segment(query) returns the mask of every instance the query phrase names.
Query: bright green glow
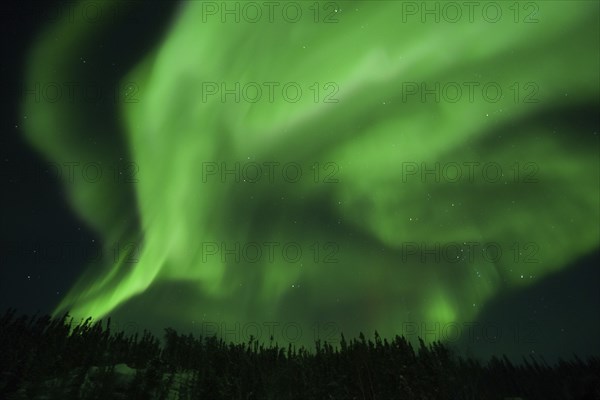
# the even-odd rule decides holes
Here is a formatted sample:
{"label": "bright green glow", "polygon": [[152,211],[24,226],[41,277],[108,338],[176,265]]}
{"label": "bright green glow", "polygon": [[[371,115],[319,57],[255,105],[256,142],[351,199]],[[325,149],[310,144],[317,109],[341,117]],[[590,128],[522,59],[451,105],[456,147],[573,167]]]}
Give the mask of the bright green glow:
{"label": "bright green glow", "polygon": [[[116,241],[145,240],[138,264],[128,265],[124,256],[104,269],[95,266],[64,299],[57,312],[70,308],[74,315],[101,317],[116,310],[131,319],[163,319],[189,328],[191,321],[278,321],[303,323],[306,341],[312,341],[310,325],[316,321],[334,321],[347,332],[379,330],[384,336],[399,332],[404,321],[449,323],[474,320],[483,305],[501,291],[527,285],[563,267],[599,244],[598,137],[574,125],[546,123],[540,113],[592,101],[598,97],[597,2],[543,2],[537,24],[514,23],[511,16],[494,25],[483,21],[448,24],[421,23],[417,18],[401,24],[402,2],[341,2],[338,24],[316,24],[308,17],[293,25],[280,19],[274,23],[222,24],[215,18],[200,24],[202,1],[187,2],[165,39],[123,82],[136,82],[141,102],[123,104],[122,124],[131,158],[139,167],[135,192],[142,232],[126,233],[124,220],[134,212],[123,199],[123,185],[78,182],[68,187],[75,209],[106,238],[107,248]],[[90,146],[88,137],[103,137],[74,104],[26,102],[27,132],[32,143],[54,161],[114,161],[119,157],[108,142]],[[300,162],[305,168],[316,161],[339,164],[338,184],[316,184],[309,178],[294,184],[201,183],[202,161]],[[300,265],[281,261],[258,264],[226,264],[214,257],[202,263],[199,242],[299,242],[306,254],[314,241],[339,243],[338,264],[316,264],[306,257]],[[81,22],[54,25],[31,53],[30,82],[66,81],[83,66],[76,66],[87,39],[99,27]],[[414,177],[403,181],[402,162],[493,162],[513,174],[515,162],[538,164],[537,183],[514,183],[513,175],[500,182],[424,183]],[[218,95],[201,102],[202,82],[298,82],[305,90],[313,83],[336,82],[338,104],[315,103],[309,91],[297,102],[222,102]],[[459,102],[420,102],[418,94],[402,101],[403,82],[498,82],[506,95],[496,103],[482,101],[480,90],[472,103],[465,94]],[[481,256],[481,245],[474,260],[418,262],[418,256],[402,260],[406,243],[498,243],[504,254],[496,264]],[[516,104],[510,86],[534,81],[539,86],[538,103]],[[515,244],[537,244],[536,263],[514,262]],[[128,301],[139,302],[146,313],[143,317],[128,309]],[[325,223],[314,215],[317,209],[330,219]],[[164,290],[169,282],[179,290]]]}

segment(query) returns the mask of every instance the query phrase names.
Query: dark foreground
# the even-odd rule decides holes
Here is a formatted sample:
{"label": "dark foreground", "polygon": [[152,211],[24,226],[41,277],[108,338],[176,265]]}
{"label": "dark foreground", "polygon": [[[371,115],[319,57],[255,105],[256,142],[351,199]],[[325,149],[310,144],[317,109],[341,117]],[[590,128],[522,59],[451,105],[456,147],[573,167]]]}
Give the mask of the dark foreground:
{"label": "dark foreground", "polygon": [[348,342],[342,337],[338,350],[326,343],[316,342],[314,351],[260,344],[253,340],[244,344],[227,343],[214,337],[199,338],[181,335],[171,329],[166,329],[163,343],[150,333],[130,336],[110,330],[110,324],[92,323],[88,320],[76,325],[66,315],[62,318],[16,316],[15,310],[9,310],[0,319],[0,399],[287,399],[433,399],[544,399],[600,399],[600,359],[561,361],[551,366],[539,358],[530,357],[517,365],[504,358],[494,358],[485,363],[459,357],[442,344],[420,345],[416,350],[402,337],[397,336],[391,341],[381,340],[376,333],[372,341],[362,336]]}

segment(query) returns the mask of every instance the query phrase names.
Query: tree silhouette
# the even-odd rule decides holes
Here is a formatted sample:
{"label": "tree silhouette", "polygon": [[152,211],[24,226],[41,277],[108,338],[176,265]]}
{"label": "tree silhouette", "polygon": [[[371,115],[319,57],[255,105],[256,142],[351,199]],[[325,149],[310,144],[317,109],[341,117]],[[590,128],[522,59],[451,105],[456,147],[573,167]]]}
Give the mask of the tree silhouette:
{"label": "tree silhouette", "polygon": [[600,399],[600,358],[593,357],[583,360],[576,356],[551,365],[541,356],[530,356],[515,364],[505,356],[494,356],[486,363],[456,354],[439,341],[428,345],[421,338],[416,349],[401,335],[388,341],[375,332],[372,340],[361,333],[358,338],[347,340],[342,334],[339,347],[317,340],[314,350],[293,346],[281,347],[271,339],[267,346],[252,337],[247,343],[228,343],[214,336],[202,337],[181,334],[171,328],[165,329],[162,343],[148,331],[138,334],[128,335],[112,328],[110,320],[93,322],[90,318],[76,323],[66,314],[57,319],[46,316],[17,316],[16,310],[10,308],[0,318],[0,398],[5,399],[207,399],[434,399],[438,400],[477,399]]}

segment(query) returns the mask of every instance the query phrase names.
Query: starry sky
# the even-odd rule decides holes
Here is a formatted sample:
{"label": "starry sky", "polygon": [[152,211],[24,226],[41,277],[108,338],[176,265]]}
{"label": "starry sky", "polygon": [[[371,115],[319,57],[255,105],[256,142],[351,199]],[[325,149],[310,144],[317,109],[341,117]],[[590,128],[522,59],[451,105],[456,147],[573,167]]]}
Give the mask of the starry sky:
{"label": "starry sky", "polygon": [[293,23],[279,14],[253,22],[220,19],[220,2],[115,6],[102,2],[39,5],[25,2],[4,13],[3,18],[23,22],[3,24],[5,96],[2,155],[2,262],[0,276],[0,306],[28,312],[71,313],[77,317],[112,317],[128,329],[149,328],[159,333],[166,325],[197,333],[216,333],[236,341],[271,332],[280,343],[310,344],[316,337],[335,342],[341,332],[351,337],[362,331],[446,341],[473,355],[540,353],[551,357],[598,353],[599,260],[598,57],[598,5],[587,1],[566,9],[562,2],[545,3],[532,18],[528,8],[497,21],[424,22],[401,2],[352,2],[301,4],[304,17]]}

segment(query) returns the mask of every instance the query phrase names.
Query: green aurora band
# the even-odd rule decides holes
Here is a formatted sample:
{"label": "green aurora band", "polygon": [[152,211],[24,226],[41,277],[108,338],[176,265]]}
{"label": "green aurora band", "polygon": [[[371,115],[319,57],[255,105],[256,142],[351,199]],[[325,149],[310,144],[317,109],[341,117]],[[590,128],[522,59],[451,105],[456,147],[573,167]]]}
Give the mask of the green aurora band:
{"label": "green aurora band", "polygon": [[[182,4],[162,40],[125,76],[119,76],[121,86],[134,89],[137,102],[119,101],[113,116],[92,105],[66,101],[48,102],[25,96],[23,108],[27,138],[49,161],[114,165],[124,158],[136,163],[136,182],[86,182],[79,177],[65,186],[74,209],[104,240],[105,254],[112,254],[115,243],[141,245],[123,247],[135,252],[135,264],[127,250],[92,263],[54,312],[99,318],[111,315],[131,320],[192,329],[202,322],[226,323],[230,331],[236,323],[292,322],[302,327],[301,344],[313,341],[314,323],[332,322],[347,335],[376,330],[385,337],[401,332],[406,321],[447,324],[474,321],[484,306],[497,295],[531,285],[597,248],[600,238],[598,135],[575,122],[552,118],[556,111],[597,103],[599,83],[598,2],[539,2],[538,23],[515,23],[511,14],[492,24],[477,16],[474,21],[422,23],[418,16],[402,21],[404,1],[340,1],[336,24],[315,23],[311,14],[294,24],[281,19],[223,24],[218,16],[206,18],[201,0]],[[31,50],[25,86],[43,82],[87,82],[97,46],[90,45],[113,29],[112,21],[94,25],[81,19],[82,1],[69,21],[66,17],[48,26]],[[205,163],[299,162],[304,176],[296,183],[263,179],[256,183],[201,176]],[[206,83],[297,82],[305,92],[298,102],[284,101],[276,87],[272,103],[264,97],[256,103],[206,95]],[[300,262],[285,261],[276,247],[274,261],[248,262],[206,255],[205,243],[245,244],[252,242],[298,243],[304,253]],[[497,102],[482,100],[480,87],[475,89],[475,102],[466,95],[454,102],[407,94],[407,83],[496,82],[504,92]],[[475,169],[475,179],[455,182],[406,174],[407,162],[432,168],[436,163],[497,162],[505,174],[497,182],[481,179],[481,169]],[[427,248],[478,242],[470,256],[436,258]],[[310,166],[335,162],[338,183],[314,183]],[[336,103],[323,102],[328,81],[337,84]],[[496,243],[502,251],[502,257],[483,255],[483,243]],[[323,263],[328,241],[338,245],[334,263]],[[318,81],[322,98],[315,102],[310,86]],[[538,102],[523,102],[534,87]],[[521,89],[519,102],[511,89],[516,81]],[[323,251],[315,263],[314,243]],[[515,162],[523,169],[515,180]],[[535,183],[522,177],[534,172]]]}

